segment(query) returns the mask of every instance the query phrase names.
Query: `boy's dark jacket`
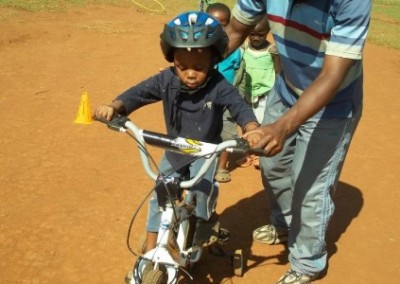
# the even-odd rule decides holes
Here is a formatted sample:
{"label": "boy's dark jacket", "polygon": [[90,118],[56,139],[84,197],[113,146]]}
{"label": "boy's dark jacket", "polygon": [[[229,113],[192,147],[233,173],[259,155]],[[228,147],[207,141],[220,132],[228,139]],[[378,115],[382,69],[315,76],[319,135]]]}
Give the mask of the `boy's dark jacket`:
{"label": "boy's dark jacket", "polygon": [[[243,127],[250,122],[257,122],[256,118],[251,108],[238,93],[237,89],[227,82],[219,72],[214,70],[209,77],[206,84],[193,93],[181,85],[178,77],[175,73],[173,67],[170,67],[132,87],[117,97],[116,99],[123,102],[127,115],[145,105],[157,102],[161,100],[163,103],[164,114],[167,132],[168,135],[195,139],[211,143],[217,143],[221,142],[221,133],[223,125],[223,113],[226,107],[230,111],[231,115],[238,124]],[[170,162],[182,162],[183,155],[167,152],[167,157]]]}

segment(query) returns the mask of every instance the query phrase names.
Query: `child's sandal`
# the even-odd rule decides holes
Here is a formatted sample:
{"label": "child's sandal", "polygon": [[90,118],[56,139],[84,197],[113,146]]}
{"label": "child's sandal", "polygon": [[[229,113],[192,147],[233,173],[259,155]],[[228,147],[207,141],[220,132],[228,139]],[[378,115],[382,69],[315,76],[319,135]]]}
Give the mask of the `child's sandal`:
{"label": "child's sandal", "polygon": [[230,182],[231,180],[231,176],[228,170],[222,169],[218,169],[215,175],[215,180],[222,183]]}

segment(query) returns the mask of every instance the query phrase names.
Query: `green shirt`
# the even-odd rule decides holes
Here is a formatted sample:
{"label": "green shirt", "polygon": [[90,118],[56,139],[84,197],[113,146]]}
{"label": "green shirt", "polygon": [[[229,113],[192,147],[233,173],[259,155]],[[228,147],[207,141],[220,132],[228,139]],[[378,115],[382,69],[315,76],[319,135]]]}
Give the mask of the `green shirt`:
{"label": "green shirt", "polygon": [[259,51],[246,48],[243,54],[243,59],[245,62],[245,73],[244,77],[245,83],[245,96],[247,101],[252,102],[258,102],[258,97],[266,95],[272,88],[274,84],[275,80],[275,74],[273,60],[271,53],[267,50]]}

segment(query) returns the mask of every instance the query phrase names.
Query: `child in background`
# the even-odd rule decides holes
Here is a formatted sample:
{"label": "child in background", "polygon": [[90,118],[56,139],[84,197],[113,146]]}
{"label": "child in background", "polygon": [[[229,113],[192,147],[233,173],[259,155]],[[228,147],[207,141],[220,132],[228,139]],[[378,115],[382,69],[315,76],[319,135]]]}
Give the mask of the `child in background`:
{"label": "child in background", "polygon": [[[266,98],[269,92],[272,88],[275,82],[276,75],[280,70],[279,56],[277,52],[276,47],[267,40],[267,36],[270,30],[267,19],[265,16],[262,21],[257,24],[249,35],[248,39],[243,46],[242,64],[237,74],[238,87],[240,93],[251,106],[258,121],[261,124],[263,120],[266,107]],[[246,167],[253,165],[259,169],[259,163],[258,156],[251,155],[243,158],[237,161],[237,166]]]}
{"label": "child in background", "polygon": [[[228,39],[219,22],[205,12],[188,12],[179,15],[164,26],[164,30],[161,35],[161,49],[167,61],[173,62],[173,66],[164,70],[124,92],[108,105],[101,105],[94,110],[94,117],[110,120],[116,114],[123,114],[127,115],[145,105],[161,101],[163,105],[167,134],[173,136],[187,137],[211,143],[221,143],[221,133],[223,125],[223,112],[227,108],[244,132],[256,129],[259,125],[251,108],[239,94],[237,89],[227,82],[224,77],[213,68],[224,56],[228,46]],[[194,237],[196,243],[208,242],[207,233],[218,224],[215,211],[218,187],[214,180],[216,165],[213,165],[208,171],[200,182],[192,188],[197,201],[195,213],[198,218],[197,229]],[[194,159],[190,156],[166,151],[159,165],[160,173],[182,178],[188,174],[193,177],[205,161],[205,158]],[[150,205],[147,223],[147,232],[143,252],[147,252],[155,247],[160,223],[161,212],[156,195],[150,201]],[[248,138],[249,144],[258,138],[253,136],[254,140]]]}
{"label": "child in background", "polygon": [[[229,83],[233,84],[234,79],[237,71],[240,67],[242,57],[241,52],[238,48],[228,56],[218,63],[217,66],[218,71],[222,74]],[[213,3],[208,6],[206,12],[218,20],[223,28],[229,24],[231,16],[231,12],[229,7],[222,3]]]}
{"label": "child in background", "polygon": [[[233,84],[236,73],[240,66],[242,58],[241,50],[237,49],[224,59],[224,60],[217,64],[217,69],[225,78],[229,83]],[[222,3],[213,3],[207,7],[206,12],[217,19],[223,27],[227,26],[229,24],[231,17],[231,11],[229,7]],[[237,125],[230,114],[228,109],[225,109],[223,117],[223,128],[221,136],[224,141],[237,138],[239,137],[237,130]],[[223,183],[231,181],[231,176],[228,169],[229,153],[224,151],[220,156],[217,170],[215,176],[216,181]]]}

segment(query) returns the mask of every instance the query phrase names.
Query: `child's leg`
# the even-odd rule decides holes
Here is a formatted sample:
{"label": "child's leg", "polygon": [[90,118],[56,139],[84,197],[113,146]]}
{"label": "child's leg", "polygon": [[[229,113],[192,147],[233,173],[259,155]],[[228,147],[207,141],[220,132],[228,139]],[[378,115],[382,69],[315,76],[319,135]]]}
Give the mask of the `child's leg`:
{"label": "child's leg", "polygon": [[262,124],[267,106],[267,98],[268,92],[267,94],[259,98],[260,99],[256,102],[251,104],[253,111],[257,119],[258,123]]}
{"label": "child's leg", "polygon": [[[192,191],[197,201],[196,206],[195,213],[197,217],[204,220],[208,220],[212,216],[215,211],[216,206],[217,202],[218,192],[218,186],[214,181],[214,177],[216,170],[217,164],[215,161],[204,175],[197,185],[193,186]],[[190,168],[190,178],[196,175],[201,167],[205,163],[205,158],[199,158],[191,163]]]}
{"label": "child's leg", "polygon": [[221,153],[219,160],[217,172],[219,170],[226,170],[228,166],[229,154],[229,153],[224,151],[224,152]]}
{"label": "child's leg", "polygon": [[[146,234],[146,238],[143,247],[141,248],[144,253],[156,247],[158,232],[161,220],[162,212],[159,205],[156,193],[154,192],[154,196],[150,199],[147,219]],[[159,167],[161,173],[171,173],[171,165],[164,155],[160,162]],[[174,173],[170,176],[178,176],[178,173]]]}
{"label": "child's leg", "polygon": [[161,218],[161,214],[162,214],[159,206],[156,194],[154,192],[154,196],[151,199],[149,203],[149,207],[148,211],[146,231],[146,237],[144,243],[141,247],[138,248],[142,250],[142,253],[145,253],[154,248],[155,248],[158,234],[158,229],[160,224]]}
{"label": "child's leg", "polygon": [[[200,245],[209,241],[210,237],[214,235],[218,236],[219,225],[218,221],[218,217],[215,211],[218,194],[218,187],[214,180],[214,176],[216,169],[216,162],[210,168],[199,183],[192,188],[194,194],[197,202],[195,213],[198,219],[194,239],[195,245]],[[204,157],[193,162],[190,167],[190,175],[194,177],[205,160]]]}
{"label": "child's leg", "polygon": [[157,240],[158,234],[157,232],[147,232],[146,235],[145,243],[142,249],[143,249],[143,252],[141,253],[145,253],[156,247]]}
{"label": "child's leg", "polygon": [[220,156],[218,166],[218,168],[215,175],[215,180],[222,183],[231,181],[231,177],[229,172],[228,167],[229,153],[227,152],[223,152]]}
{"label": "child's leg", "polygon": [[[238,128],[237,124],[233,120],[228,110],[226,108],[223,115],[223,128],[221,133],[221,137],[223,141],[229,140],[231,139],[235,139],[239,137],[237,129]],[[228,168],[229,154],[228,152],[222,152],[220,156],[219,161],[217,172],[215,179],[219,182],[230,182],[231,178]]]}

